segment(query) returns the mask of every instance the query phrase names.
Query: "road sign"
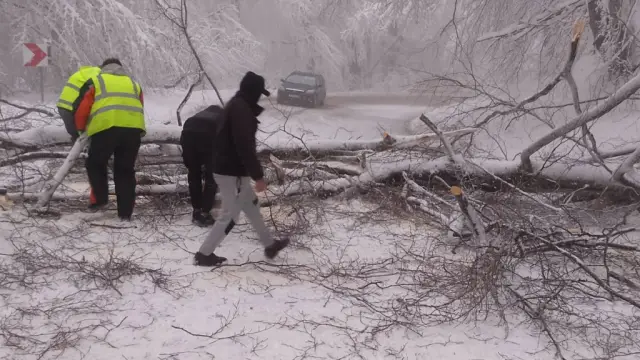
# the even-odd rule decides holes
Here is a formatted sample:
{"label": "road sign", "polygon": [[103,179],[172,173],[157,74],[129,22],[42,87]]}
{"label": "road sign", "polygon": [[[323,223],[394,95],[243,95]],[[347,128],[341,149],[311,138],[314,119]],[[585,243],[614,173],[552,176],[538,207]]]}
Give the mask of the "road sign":
{"label": "road sign", "polygon": [[44,67],[48,66],[48,48],[47,44],[31,43],[23,43],[23,52],[24,66],[29,67]]}

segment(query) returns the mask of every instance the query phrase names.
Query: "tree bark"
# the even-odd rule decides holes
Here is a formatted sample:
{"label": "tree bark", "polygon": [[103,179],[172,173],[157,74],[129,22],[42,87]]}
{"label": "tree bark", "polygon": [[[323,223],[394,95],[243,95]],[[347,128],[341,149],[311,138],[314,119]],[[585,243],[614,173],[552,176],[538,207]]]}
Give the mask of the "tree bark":
{"label": "tree bark", "polygon": [[587,6],[589,18],[589,24],[593,37],[593,44],[597,51],[603,53],[602,45],[603,45],[605,38],[602,28],[602,24],[603,18],[602,13],[601,0],[587,0]]}

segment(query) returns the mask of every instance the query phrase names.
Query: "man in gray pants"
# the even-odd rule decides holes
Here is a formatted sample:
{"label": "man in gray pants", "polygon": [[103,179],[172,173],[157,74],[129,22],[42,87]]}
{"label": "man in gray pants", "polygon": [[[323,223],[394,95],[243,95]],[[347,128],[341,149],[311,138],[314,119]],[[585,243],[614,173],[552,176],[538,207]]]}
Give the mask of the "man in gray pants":
{"label": "man in gray pants", "polygon": [[269,96],[270,92],[266,90],[264,78],[252,72],[247,72],[240,83],[240,89],[225,107],[221,126],[213,142],[213,165],[214,179],[218,186],[222,202],[222,207],[213,227],[199,250],[195,255],[195,264],[201,266],[217,266],[228,259],[214,254],[215,250],[235,225],[234,219],[243,211],[257,233],[262,244],[265,248],[264,253],[267,258],[273,258],[290,243],[288,238],[275,240],[266,226],[261,215],[257,197],[251,186],[251,180],[255,181],[256,192],[266,191],[266,185],[263,179],[263,170],[257,155],[255,137],[259,122],[257,118],[264,109],[257,104],[261,95]]}

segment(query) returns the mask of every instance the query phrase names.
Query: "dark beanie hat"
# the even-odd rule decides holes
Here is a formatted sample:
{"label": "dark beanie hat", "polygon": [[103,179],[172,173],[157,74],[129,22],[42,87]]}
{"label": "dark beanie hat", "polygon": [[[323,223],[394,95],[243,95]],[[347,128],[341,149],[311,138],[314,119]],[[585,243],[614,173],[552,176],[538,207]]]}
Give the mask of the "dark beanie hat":
{"label": "dark beanie hat", "polygon": [[115,58],[109,58],[105,60],[104,60],[101,66],[100,67],[102,68],[106,66],[107,65],[112,64],[116,64],[120,66],[122,66],[122,64],[119,59]]}
{"label": "dark beanie hat", "polygon": [[272,94],[265,88],[265,80],[263,76],[258,75],[251,71],[248,71],[244,76],[241,81],[240,86],[240,90],[246,93],[252,94],[253,93],[260,93],[268,97]]}

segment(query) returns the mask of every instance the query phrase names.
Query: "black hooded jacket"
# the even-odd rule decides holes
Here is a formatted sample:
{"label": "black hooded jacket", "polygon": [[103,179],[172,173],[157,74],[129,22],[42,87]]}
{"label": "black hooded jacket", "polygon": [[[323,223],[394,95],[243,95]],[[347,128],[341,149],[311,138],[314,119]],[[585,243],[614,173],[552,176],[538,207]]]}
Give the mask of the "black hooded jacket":
{"label": "black hooded jacket", "polygon": [[214,152],[213,170],[215,174],[242,177],[248,176],[257,181],[263,179],[263,169],[257,156],[256,143],[256,134],[259,122],[257,118],[264,109],[257,104],[261,94],[268,93],[264,88],[264,78],[250,72],[242,79],[240,89],[226,105],[224,111],[224,121],[218,134],[213,142]]}
{"label": "black hooded jacket", "polygon": [[209,137],[213,141],[223,120],[223,115],[224,111],[222,107],[216,105],[212,105],[190,117],[184,123],[182,132],[191,132],[200,133]]}

